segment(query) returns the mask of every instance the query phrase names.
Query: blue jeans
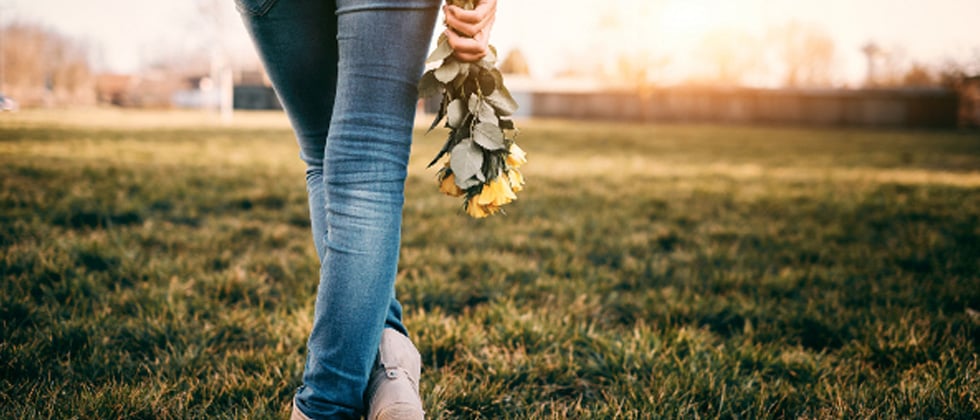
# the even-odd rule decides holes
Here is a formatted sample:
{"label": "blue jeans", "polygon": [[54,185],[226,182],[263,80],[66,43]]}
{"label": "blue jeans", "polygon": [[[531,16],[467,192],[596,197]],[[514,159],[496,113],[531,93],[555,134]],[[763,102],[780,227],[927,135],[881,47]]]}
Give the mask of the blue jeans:
{"label": "blue jeans", "polygon": [[388,327],[407,335],[394,287],[399,252],[402,209],[419,80],[441,0],[236,0],[237,6],[294,129],[306,169],[312,232],[321,267],[313,322],[303,380],[294,400],[300,410],[312,418],[357,418],[365,412],[364,393],[376,357],[383,328]]}

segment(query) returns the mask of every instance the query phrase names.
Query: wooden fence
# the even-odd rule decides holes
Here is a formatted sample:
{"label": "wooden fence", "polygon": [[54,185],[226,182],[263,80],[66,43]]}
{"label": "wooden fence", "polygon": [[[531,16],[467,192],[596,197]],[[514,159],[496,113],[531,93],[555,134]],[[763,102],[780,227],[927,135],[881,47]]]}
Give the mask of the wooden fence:
{"label": "wooden fence", "polygon": [[881,127],[914,128],[952,128],[957,126],[958,96],[954,91],[939,89],[854,90],[780,90],[758,89],[706,89],[674,88],[656,90],[643,94],[628,92],[600,92],[578,93],[550,92],[522,92],[514,94],[522,107],[521,116],[654,122],[706,122]]}

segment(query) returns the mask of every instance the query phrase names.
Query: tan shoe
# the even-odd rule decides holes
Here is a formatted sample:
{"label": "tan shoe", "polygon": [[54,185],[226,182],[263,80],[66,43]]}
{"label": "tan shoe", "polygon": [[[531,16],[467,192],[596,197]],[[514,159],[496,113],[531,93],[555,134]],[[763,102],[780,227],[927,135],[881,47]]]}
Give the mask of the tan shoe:
{"label": "tan shoe", "polygon": [[408,337],[392,329],[384,328],[379,351],[379,362],[372,374],[368,387],[367,398],[369,412],[366,420],[424,420],[424,413],[419,394],[419,382],[421,367],[421,356]]}

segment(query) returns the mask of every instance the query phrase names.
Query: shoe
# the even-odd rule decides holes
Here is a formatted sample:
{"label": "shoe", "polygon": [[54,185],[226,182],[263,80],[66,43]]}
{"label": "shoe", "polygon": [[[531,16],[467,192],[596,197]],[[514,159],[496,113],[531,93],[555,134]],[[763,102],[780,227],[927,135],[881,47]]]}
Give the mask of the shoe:
{"label": "shoe", "polygon": [[290,418],[290,420],[311,420],[310,418],[303,413],[298,408],[294,403],[292,406],[292,410]]}
{"label": "shoe", "polygon": [[385,328],[381,340],[377,365],[372,373],[367,392],[368,412],[367,420],[424,420],[424,412],[419,395],[419,382],[421,367],[421,356],[409,338],[393,329]]}

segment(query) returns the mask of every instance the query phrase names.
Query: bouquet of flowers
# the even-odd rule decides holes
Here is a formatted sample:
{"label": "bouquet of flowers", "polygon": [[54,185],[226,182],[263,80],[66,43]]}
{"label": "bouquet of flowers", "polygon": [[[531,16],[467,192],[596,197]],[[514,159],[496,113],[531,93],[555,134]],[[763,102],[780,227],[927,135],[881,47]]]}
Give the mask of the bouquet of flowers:
{"label": "bouquet of flowers", "polygon": [[[495,66],[497,54],[493,46],[489,46],[489,52],[477,62],[464,62],[457,60],[445,34],[439,38],[436,48],[427,59],[427,63],[442,62],[439,66],[424,73],[419,85],[419,96],[426,97],[442,94],[442,100],[439,111],[429,130],[434,129],[443,119],[450,132],[445,144],[429,166],[436,164],[444,157],[448,157],[437,175],[437,181],[441,192],[454,197],[464,197],[463,208],[471,217],[482,218],[502,211],[501,207],[517,198],[515,193],[523,190],[524,180],[519,168],[526,163],[526,154],[514,141],[517,131],[510,116],[516,111],[518,105],[504,84],[502,74]],[[448,3],[468,10],[474,8],[474,0],[447,0]]]}

